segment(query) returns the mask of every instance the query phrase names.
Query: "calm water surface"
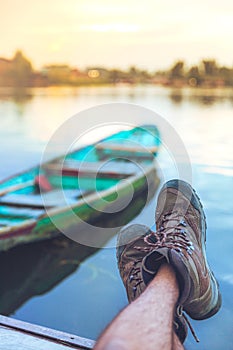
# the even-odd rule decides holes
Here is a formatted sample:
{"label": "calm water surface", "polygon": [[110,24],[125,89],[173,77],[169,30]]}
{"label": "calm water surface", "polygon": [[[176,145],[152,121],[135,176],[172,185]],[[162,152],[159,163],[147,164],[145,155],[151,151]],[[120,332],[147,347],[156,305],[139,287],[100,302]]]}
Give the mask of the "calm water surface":
{"label": "calm water surface", "polygon": [[[186,344],[186,349],[233,349],[233,261],[232,257],[233,245],[233,156],[233,91],[191,91],[185,90],[181,91],[154,87],[71,88],[38,89],[27,92],[26,96],[13,95],[5,90],[1,90],[0,105],[1,168],[0,179],[38,163],[45,146],[55,129],[71,116],[84,109],[100,104],[114,102],[124,102],[136,104],[153,110],[161,115],[174,127],[186,146],[192,164],[193,178],[193,185],[199,194],[204,205],[207,216],[208,229],[207,236],[207,251],[209,262],[219,281],[223,297],[223,305],[221,311],[211,319],[192,323],[201,341],[200,345],[196,344],[189,334]],[[0,289],[0,313],[22,320],[77,334],[84,337],[95,339],[106,325],[127,303],[126,294],[117,270],[115,249],[106,247],[114,244],[115,236],[106,245],[105,249],[97,250],[79,246],[66,239],[19,248],[0,255],[0,274],[2,281]],[[140,212],[140,202],[134,205],[139,208],[126,214],[134,222],[152,225],[157,193],[154,197],[147,207]],[[166,180],[176,175],[166,159],[166,153],[162,148],[157,160]]]}

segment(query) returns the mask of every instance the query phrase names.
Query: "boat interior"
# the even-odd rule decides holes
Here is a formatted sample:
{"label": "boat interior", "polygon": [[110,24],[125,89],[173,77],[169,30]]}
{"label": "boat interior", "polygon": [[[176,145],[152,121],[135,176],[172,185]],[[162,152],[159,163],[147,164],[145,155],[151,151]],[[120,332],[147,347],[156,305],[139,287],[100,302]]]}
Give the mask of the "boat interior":
{"label": "boat interior", "polygon": [[[123,131],[104,140],[94,145],[88,146],[67,154],[67,155],[45,163],[26,172],[15,176],[0,184],[0,231],[8,226],[16,225],[29,219],[35,219],[44,214],[46,209],[71,205],[75,205],[82,197],[94,192],[99,192],[110,188],[118,184],[122,179],[126,179],[143,170],[143,166],[151,161],[151,154],[156,152],[157,145],[154,145],[155,137],[147,133],[143,135],[144,139],[142,142],[142,133],[137,128],[129,131]],[[151,153],[145,147],[139,145],[139,140],[144,144],[150,144],[153,148]]]}

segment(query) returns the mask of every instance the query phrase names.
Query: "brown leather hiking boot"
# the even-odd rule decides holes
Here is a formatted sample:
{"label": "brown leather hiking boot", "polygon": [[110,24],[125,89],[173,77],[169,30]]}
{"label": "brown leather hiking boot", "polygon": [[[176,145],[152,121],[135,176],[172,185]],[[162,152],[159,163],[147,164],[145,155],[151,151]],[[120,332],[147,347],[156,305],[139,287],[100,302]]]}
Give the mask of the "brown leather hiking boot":
{"label": "brown leather hiking boot", "polygon": [[[164,258],[160,256],[156,259],[147,259],[148,254],[147,250],[150,247],[144,238],[146,238],[152,235],[152,231],[147,226],[135,224],[127,227],[121,230],[118,236],[117,249],[117,257],[120,274],[126,289],[129,302],[134,301],[146,288],[149,283],[155,276],[159,268],[164,262]],[[181,342],[183,343],[187,335],[187,326],[183,318],[176,315],[174,321],[174,329]]]}
{"label": "brown leather hiking boot", "polygon": [[189,184],[180,180],[171,180],[164,185],[160,192],[157,204],[156,215],[156,233],[152,233],[144,239],[150,247],[151,252],[147,259],[156,259],[163,257],[173,267],[176,272],[180,288],[180,294],[177,311],[178,315],[182,315],[182,309],[192,318],[199,320],[208,318],[217,313],[221,306],[221,297],[217,281],[214,276],[208,265],[205,252],[206,230],[206,224],[205,215],[199,198],[195,192]]}

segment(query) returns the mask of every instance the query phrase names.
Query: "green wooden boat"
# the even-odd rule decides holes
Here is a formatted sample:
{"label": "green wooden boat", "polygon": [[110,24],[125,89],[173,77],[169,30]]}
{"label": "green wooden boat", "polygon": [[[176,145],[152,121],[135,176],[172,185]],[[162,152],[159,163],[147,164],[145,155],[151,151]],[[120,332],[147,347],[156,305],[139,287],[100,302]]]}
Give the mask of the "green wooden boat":
{"label": "green wooden boat", "polygon": [[80,230],[87,223],[93,225],[95,221],[107,215],[108,219],[114,219],[114,215],[123,213],[129,204],[146,189],[150,193],[150,186],[154,187],[155,182],[159,180],[156,175],[155,157],[160,143],[159,129],[152,125],[145,125],[121,131],[93,144],[75,150],[66,155],[52,160],[9,178],[0,183],[0,251],[6,250],[17,245],[52,238],[64,233],[76,240],[72,235]]}

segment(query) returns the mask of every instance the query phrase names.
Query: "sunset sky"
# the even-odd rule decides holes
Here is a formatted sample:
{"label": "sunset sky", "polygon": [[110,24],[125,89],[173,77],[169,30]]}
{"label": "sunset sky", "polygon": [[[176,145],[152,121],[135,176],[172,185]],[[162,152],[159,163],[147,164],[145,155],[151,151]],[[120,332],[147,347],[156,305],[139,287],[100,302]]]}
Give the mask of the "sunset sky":
{"label": "sunset sky", "polygon": [[167,68],[177,59],[184,59],[189,64],[195,63],[202,58],[216,58],[218,62],[229,66],[233,66],[233,0],[197,0],[193,1],[187,0],[146,0],[142,1],[130,0],[58,0],[54,1],[44,0],[8,0],[1,3],[0,22],[0,57],[11,58],[16,49],[21,49],[32,62],[36,69],[47,63],[65,63],[82,68],[86,66],[128,67],[134,65],[152,70],[160,68]]}

